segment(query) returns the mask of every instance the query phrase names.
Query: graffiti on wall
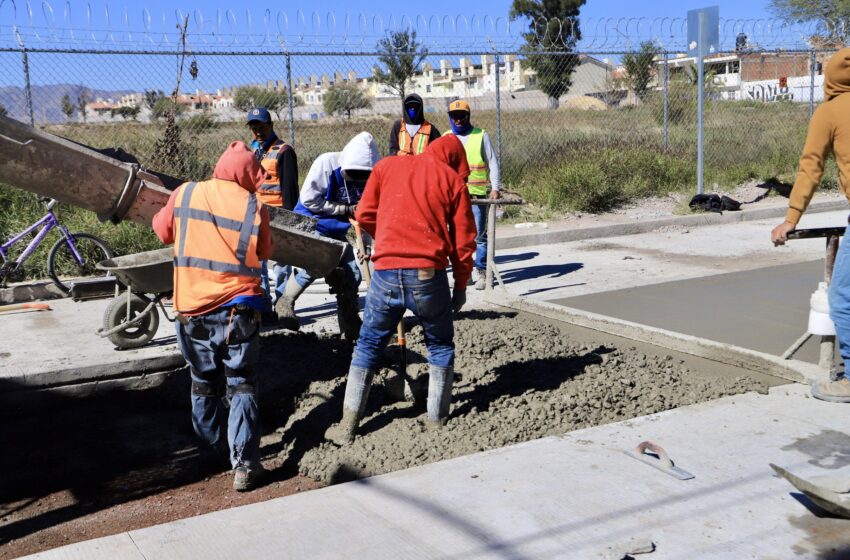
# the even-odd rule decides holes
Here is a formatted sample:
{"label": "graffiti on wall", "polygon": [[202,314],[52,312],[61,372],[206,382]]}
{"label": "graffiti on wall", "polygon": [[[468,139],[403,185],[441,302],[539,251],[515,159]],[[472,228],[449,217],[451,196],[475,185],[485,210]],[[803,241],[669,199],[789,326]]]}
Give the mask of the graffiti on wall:
{"label": "graffiti on wall", "polygon": [[789,90],[786,79],[781,79],[774,83],[761,83],[746,85],[745,90],[748,98],[752,100],[768,102],[785,101],[794,101],[794,93]]}

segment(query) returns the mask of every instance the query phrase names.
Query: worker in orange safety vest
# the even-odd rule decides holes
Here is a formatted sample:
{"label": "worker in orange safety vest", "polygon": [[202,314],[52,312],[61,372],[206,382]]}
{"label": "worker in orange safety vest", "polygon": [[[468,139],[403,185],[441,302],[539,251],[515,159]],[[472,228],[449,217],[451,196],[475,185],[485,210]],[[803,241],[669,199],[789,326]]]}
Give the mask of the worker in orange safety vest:
{"label": "worker in orange safety vest", "polygon": [[440,131],[424,118],[424,105],[421,97],[416,93],[405,96],[403,103],[403,119],[396,121],[390,133],[389,146],[389,155],[418,155],[423,153],[429,142],[435,140],[441,136]]}

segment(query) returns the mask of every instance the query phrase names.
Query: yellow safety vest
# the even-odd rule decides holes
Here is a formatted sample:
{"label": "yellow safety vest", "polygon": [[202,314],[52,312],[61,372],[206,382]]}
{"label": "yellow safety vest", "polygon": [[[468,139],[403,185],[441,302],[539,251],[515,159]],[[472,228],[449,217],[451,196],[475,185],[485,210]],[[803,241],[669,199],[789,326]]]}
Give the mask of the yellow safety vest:
{"label": "yellow safety vest", "polygon": [[[485,196],[490,185],[489,176],[489,169],[482,155],[483,136],[486,130],[475,127],[468,135],[464,146],[468,165],[470,169],[470,173],[467,179],[467,185],[470,195]],[[448,131],[444,134],[453,134],[453,131]]]}

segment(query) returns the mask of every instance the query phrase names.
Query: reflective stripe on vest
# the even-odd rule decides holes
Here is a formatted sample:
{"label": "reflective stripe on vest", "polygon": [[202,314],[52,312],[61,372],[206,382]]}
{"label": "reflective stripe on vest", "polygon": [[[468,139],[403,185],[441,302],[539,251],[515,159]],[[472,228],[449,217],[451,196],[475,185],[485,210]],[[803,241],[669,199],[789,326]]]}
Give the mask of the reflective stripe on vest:
{"label": "reflective stripe on vest", "polygon": [[400,125],[398,137],[399,150],[396,155],[418,155],[423,153],[429,142],[432,128],[430,123],[426,121],[422,124],[412,139],[403,120]]}
{"label": "reflective stripe on vest", "polygon": [[196,310],[209,310],[228,301],[237,294],[244,294],[247,287],[253,286],[257,296],[263,292],[260,283],[260,264],[257,254],[257,243],[260,226],[260,206],[255,195],[246,191],[235,183],[215,179],[206,182],[184,184],[174,209],[174,218],[178,237],[175,244],[174,267],[175,306],[178,311],[190,313]]}
{"label": "reflective stripe on vest", "polygon": [[[466,137],[466,141],[464,145],[467,161],[470,170],[470,174],[467,179],[467,184],[470,195],[482,196],[486,195],[490,184],[489,177],[489,169],[483,157],[482,152],[484,129],[474,128]],[[453,131],[447,131],[446,134],[453,134]]]}
{"label": "reflective stripe on vest", "polygon": [[273,206],[282,207],[283,203],[282,193],[280,187],[280,179],[278,173],[278,158],[281,150],[285,149],[289,146],[284,141],[277,139],[264,154],[260,162],[261,165],[270,178],[265,181],[258,187],[257,196],[263,204],[268,204]]}

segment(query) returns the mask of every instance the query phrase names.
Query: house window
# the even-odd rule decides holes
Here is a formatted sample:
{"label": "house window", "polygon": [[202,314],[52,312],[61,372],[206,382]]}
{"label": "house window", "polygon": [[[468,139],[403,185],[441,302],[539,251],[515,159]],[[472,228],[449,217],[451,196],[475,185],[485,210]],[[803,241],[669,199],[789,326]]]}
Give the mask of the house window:
{"label": "house window", "polygon": [[729,65],[729,73],[735,74],[736,73],[740,73],[740,61],[730,61],[728,67]]}
{"label": "house window", "polygon": [[426,88],[426,93],[431,93],[432,89],[432,87],[431,85],[427,85]]}

